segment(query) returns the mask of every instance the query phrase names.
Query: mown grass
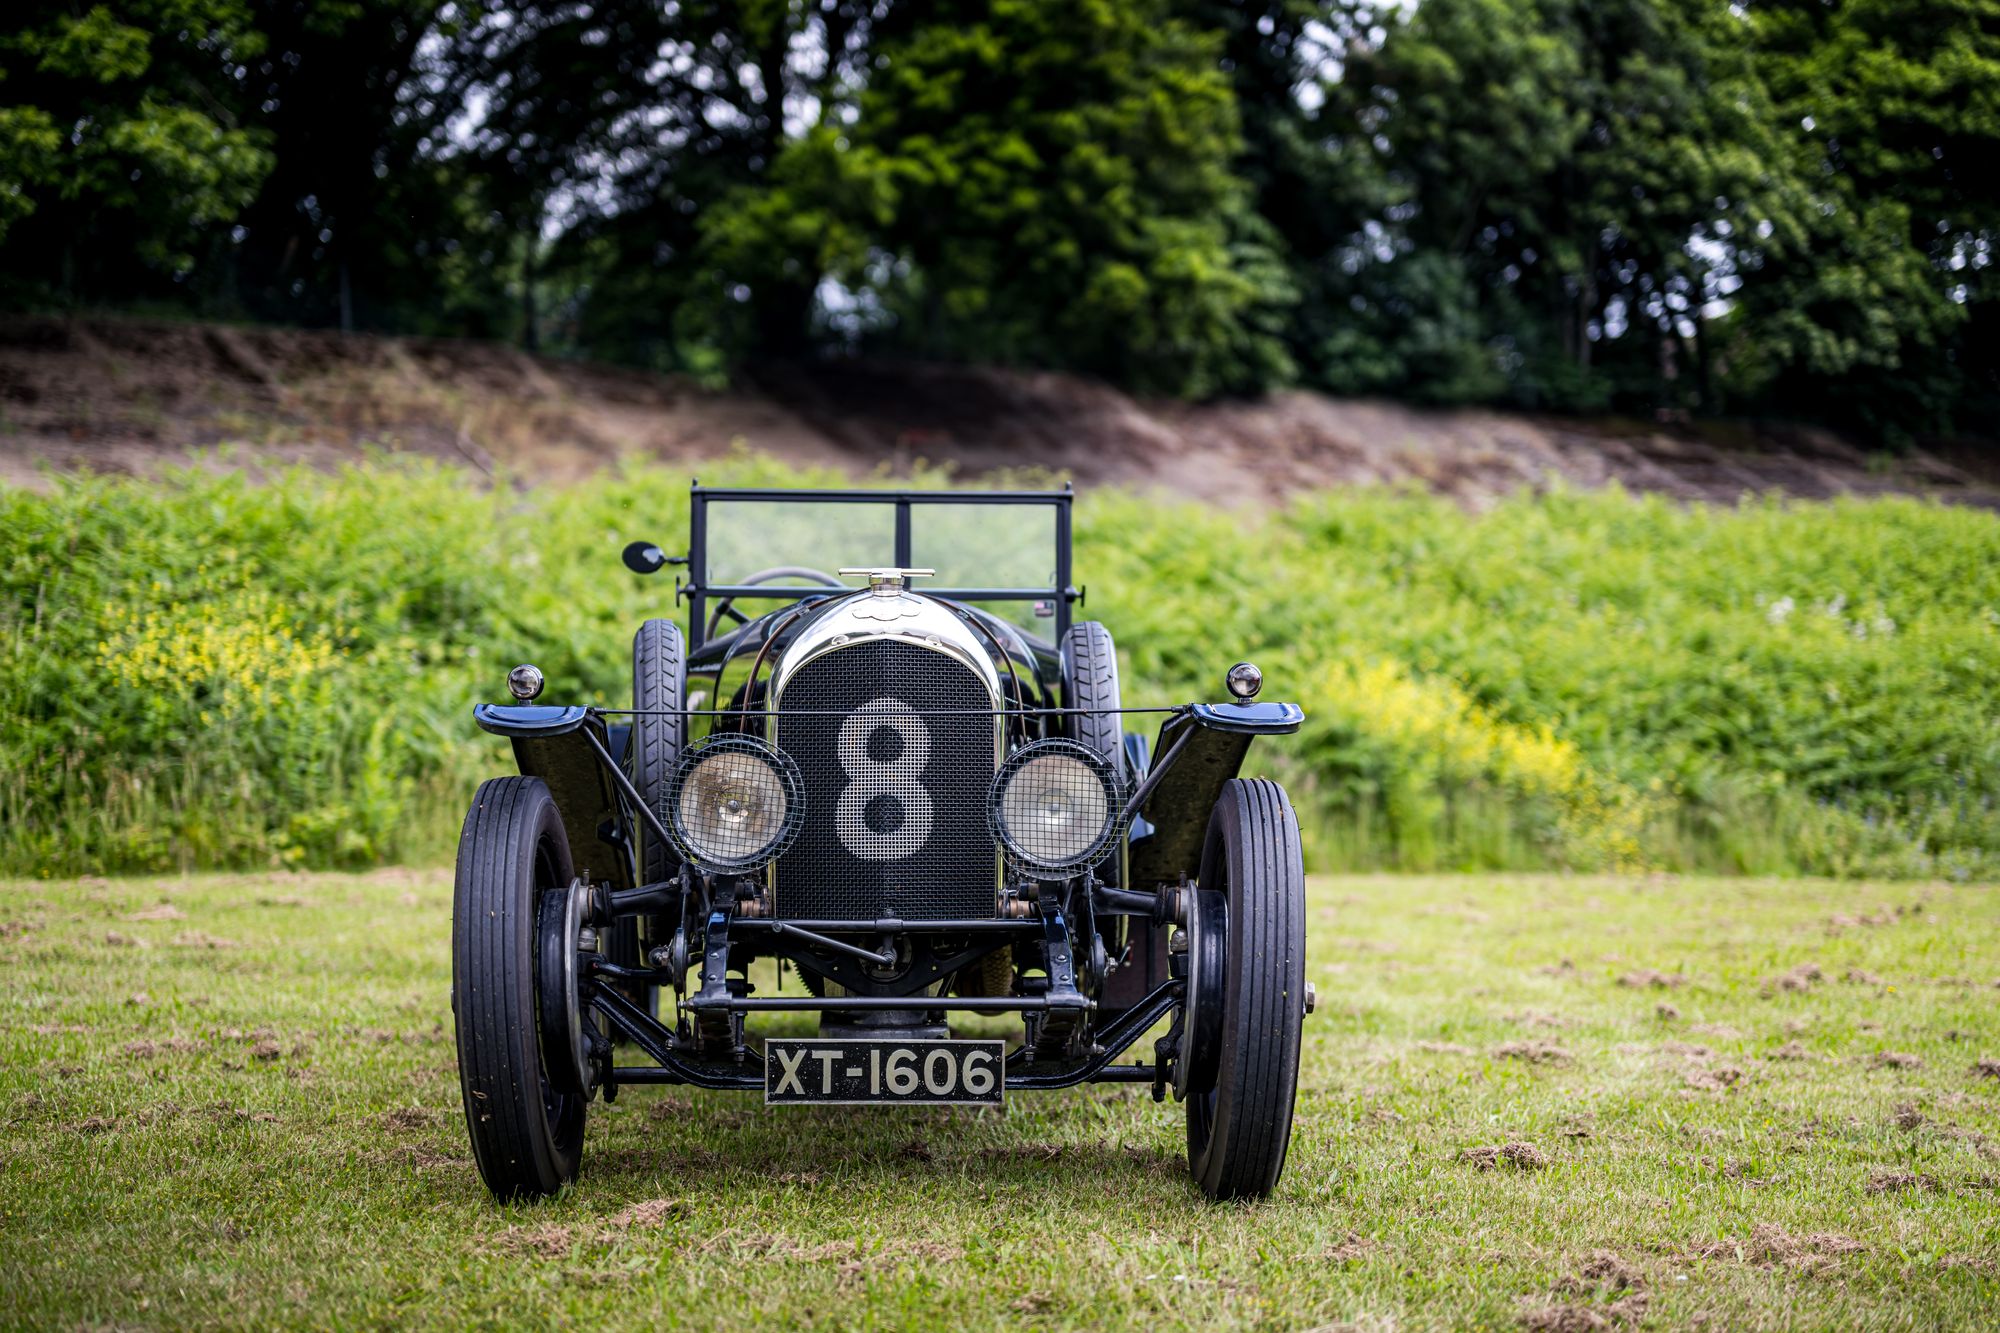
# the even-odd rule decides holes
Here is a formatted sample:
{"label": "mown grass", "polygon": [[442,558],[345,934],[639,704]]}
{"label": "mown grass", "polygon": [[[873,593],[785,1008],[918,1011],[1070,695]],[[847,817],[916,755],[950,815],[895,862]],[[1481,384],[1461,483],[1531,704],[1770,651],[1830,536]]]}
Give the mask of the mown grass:
{"label": "mown grass", "polygon": [[[637,1089],[594,1111],[581,1183],[545,1206],[495,1207],[477,1184],[463,1135],[447,1010],[450,881],[439,871],[12,883],[0,888],[0,1324],[25,1327],[512,1326],[564,1323],[609,1327],[1209,1327],[1414,1329],[1480,1327],[1928,1328],[1987,1324],[2000,1301],[2000,899],[1994,886],[1684,878],[1447,877],[1315,879],[1309,974],[1316,983],[1291,1165],[1277,1198],[1253,1207],[1203,1204],[1180,1164],[1181,1110],[1120,1088],[1012,1098],[1004,1114],[763,1109],[754,1097]],[[1516,1144],[1487,1170],[1466,1154]]]}

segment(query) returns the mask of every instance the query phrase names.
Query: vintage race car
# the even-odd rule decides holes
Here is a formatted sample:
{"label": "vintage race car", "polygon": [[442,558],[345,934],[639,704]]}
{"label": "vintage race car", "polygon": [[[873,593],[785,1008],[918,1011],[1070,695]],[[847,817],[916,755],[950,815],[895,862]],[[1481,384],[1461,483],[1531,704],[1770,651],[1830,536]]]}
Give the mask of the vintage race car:
{"label": "vintage race car", "polygon": [[[1237,777],[1252,739],[1299,728],[1297,705],[1255,701],[1262,676],[1247,662],[1222,672],[1228,701],[1125,708],[1110,632],[1073,618],[1069,492],[751,491],[694,486],[686,557],[635,541],[624,560],[638,574],[684,564],[689,631],[660,618],[637,628],[631,709],[541,704],[542,673],[524,664],[507,677],[514,703],[477,705],[477,725],[511,741],[521,774],[483,783],[464,824],[456,864],[453,1002],[466,1121],[482,1180],[500,1198],[549,1195],[577,1175],[588,1103],[635,1083],[759,1090],[768,1104],[1001,1102],[1006,1094],[1104,1081],[1142,1083],[1186,1103],[1188,1166],[1212,1198],[1262,1197],[1279,1182],[1289,1142],[1305,1012],[1304,882],[1296,814],[1276,783]],[[1163,1022],[1146,1060],[1122,1057]]]}

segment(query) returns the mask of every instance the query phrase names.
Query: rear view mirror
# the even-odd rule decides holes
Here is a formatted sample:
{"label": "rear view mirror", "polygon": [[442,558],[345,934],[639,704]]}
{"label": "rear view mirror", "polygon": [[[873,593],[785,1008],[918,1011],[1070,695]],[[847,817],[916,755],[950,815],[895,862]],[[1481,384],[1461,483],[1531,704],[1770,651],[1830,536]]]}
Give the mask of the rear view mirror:
{"label": "rear view mirror", "polygon": [[628,544],[624,549],[622,555],[623,562],[627,568],[638,574],[654,574],[668,563],[668,557],[656,544],[643,540]]}

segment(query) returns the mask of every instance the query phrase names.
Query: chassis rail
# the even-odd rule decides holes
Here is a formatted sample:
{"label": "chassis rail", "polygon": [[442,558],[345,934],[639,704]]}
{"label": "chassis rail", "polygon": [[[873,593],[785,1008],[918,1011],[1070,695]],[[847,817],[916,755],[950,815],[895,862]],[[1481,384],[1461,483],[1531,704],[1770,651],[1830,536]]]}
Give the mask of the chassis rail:
{"label": "chassis rail", "polygon": [[[656,1063],[650,1066],[611,1067],[607,1080],[608,1096],[620,1085],[683,1085],[722,1090],[757,1090],[766,1086],[762,1054],[746,1050],[741,1059],[699,1060],[687,1058],[677,1049],[674,1035],[626,998],[606,988],[593,986],[587,1003]],[[1017,1048],[1006,1059],[1004,1086],[1008,1091],[1055,1090],[1088,1082],[1155,1083],[1156,1067],[1146,1064],[1120,1065],[1113,1063],[1174,1007],[1183,983],[1173,979],[1156,988],[1102,1032],[1089,1055],[1065,1061],[1035,1061],[1032,1045]],[[990,1013],[1001,1006],[990,1001],[960,997],[922,1006],[923,997],[847,997],[883,1001],[863,1007],[921,1007]],[[740,998],[735,1003],[758,1008],[831,1008],[833,1002],[748,1001]],[[1012,997],[1003,1002],[1008,1008],[1025,1009],[1049,997]]]}
{"label": "chassis rail", "polygon": [[1090,1011],[1096,1005],[1085,997],[1055,995],[988,997],[946,997],[917,994],[908,996],[777,997],[726,997],[717,1001],[698,995],[685,1001],[683,1007],[691,1011],[750,1012],[934,1011],[955,1010],[970,1012],[1042,1012],[1052,1010]]}

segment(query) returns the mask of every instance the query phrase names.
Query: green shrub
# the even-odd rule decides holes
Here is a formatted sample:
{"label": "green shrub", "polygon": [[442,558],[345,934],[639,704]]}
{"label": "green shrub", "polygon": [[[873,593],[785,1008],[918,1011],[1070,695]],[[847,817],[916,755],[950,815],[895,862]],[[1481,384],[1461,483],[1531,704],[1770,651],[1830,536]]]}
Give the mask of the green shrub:
{"label": "green shrub", "polygon": [[[1080,560],[1142,678],[1173,691],[1212,682],[1216,652],[1257,654],[1276,690],[1296,693],[1333,731],[1334,748],[1307,728],[1316,790],[1351,853],[1356,822],[1377,830],[1358,852],[1362,865],[1490,865],[1492,859],[1438,836],[1444,813],[1415,816],[1428,830],[1413,844],[1411,779],[1434,805],[1497,791],[1520,819],[1536,820],[1535,792],[1503,772],[1472,774],[1432,743],[1425,758],[1393,757],[1397,729],[1350,679],[1326,677],[1327,664],[1383,662],[1434,691],[1434,718],[1470,710],[1498,725],[1548,731],[1578,751],[1589,786],[1625,826],[1642,821],[1642,860],[1677,867],[1892,874],[1993,874],[2000,866],[2000,525],[1983,512],[1905,499],[1688,507],[1613,491],[1514,498],[1475,516],[1429,495],[1354,492],[1317,494],[1262,522],[1194,506],[1166,509],[1125,497],[1099,497],[1089,508]],[[1540,838],[1552,863],[1578,866],[1627,860],[1598,830],[1591,837]]]}
{"label": "green shrub", "polygon": [[[1258,749],[1298,795],[1318,864],[1402,868],[1679,868],[1961,877],[2000,873],[2000,524],[1991,515],[1902,499],[1694,509],[1613,492],[1512,498],[1478,515],[1416,493],[1327,492],[1264,515],[1101,491],[1079,504],[1077,565],[1092,615],[1115,629],[1131,704],[1215,697],[1227,662],[1252,656],[1266,669],[1269,696],[1299,698],[1310,714],[1302,736]],[[190,469],[156,481],[63,477],[46,493],[0,490],[0,872],[48,874],[262,864],[323,866],[444,858],[470,785],[509,760],[468,718],[516,660],[542,665],[551,697],[619,706],[628,696],[629,635],[645,615],[675,615],[670,590],[622,570],[617,550],[638,535],[677,549],[686,539],[686,477],[658,467],[527,493],[444,467],[385,459],[334,474]],[[785,486],[827,481],[740,455],[708,480]]]}

